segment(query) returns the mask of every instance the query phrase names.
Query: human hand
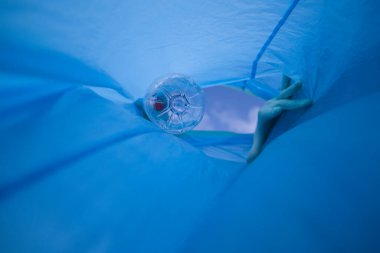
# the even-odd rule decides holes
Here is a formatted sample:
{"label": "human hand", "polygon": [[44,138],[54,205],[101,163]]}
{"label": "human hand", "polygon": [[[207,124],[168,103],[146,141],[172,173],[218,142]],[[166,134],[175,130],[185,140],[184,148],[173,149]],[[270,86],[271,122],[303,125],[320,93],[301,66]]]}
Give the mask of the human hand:
{"label": "human hand", "polygon": [[249,163],[253,161],[261,152],[267,138],[277,119],[281,114],[285,110],[292,110],[309,106],[312,104],[312,100],[308,99],[292,100],[291,97],[302,87],[302,83],[298,81],[292,84],[290,78],[284,75],[282,90],[279,96],[273,99],[267,101],[264,105],[260,110],[258,114],[258,122],[256,130],[254,137],[254,141],[252,146],[248,154],[247,162]]}

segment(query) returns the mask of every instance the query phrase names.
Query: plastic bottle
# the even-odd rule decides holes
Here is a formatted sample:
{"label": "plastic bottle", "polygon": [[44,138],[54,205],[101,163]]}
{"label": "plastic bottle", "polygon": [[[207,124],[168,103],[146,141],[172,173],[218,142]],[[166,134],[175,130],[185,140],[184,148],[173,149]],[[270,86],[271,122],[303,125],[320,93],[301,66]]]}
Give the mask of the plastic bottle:
{"label": "plastic bottle", "polygon": [[150,120],[168,133],[177,134],[181,134],[194,128],[201,120],[204,114],[204,96],[202,88],[187,76],[180,74],[169,74],[155,81],[150,87],[144,99],[144,109]]}

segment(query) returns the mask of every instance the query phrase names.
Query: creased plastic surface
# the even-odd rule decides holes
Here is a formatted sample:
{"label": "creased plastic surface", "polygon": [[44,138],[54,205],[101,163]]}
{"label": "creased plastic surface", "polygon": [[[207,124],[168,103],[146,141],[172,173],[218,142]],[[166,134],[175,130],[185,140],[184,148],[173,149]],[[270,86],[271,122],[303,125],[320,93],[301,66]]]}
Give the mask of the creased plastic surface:
{"label": "creased plastic surface", "polygon": [[0,248],[5,252],[189,252],[318,252],[379,251],[379,151],[379,51],[379,4],[375,1],[300,1],[263,54],[257,68],[257,80],[277,88],[282,71],[304,81],[304,89],[299,95],[313,98],[316,102],[310,110],[287,113],[279,121],[264,152],[254,164],[245,169],[244,158],[252,136],[220,133],[194,133],[178,138],[164,133],[140,116],[133,104],[133,99],[142,96],[153,78],[169,72],[184,72],[203,84],[250,76],[252,61],[293,1],[142,1],[137,2],[99,1],[2,1],[0,11],[1,30],[0,35]]}
{"label": "creased plastic surface", "polygon": [[143,97],[150,84],[158,77],[168,73],[181,73],[191,76],[200,84],[234,78],[249,78],[252,60],[288,6],[291,0],[275,1],[242,0],[236,1],[181,1],[177,0],[167,1],[117,1],[113,0],[79,1],[2,0],[0,12],[0,22],[2,26],[0,33],[2,41],[13,40],[46,50],[52,50],[77,59],[86,64],[107,73],[135,98]]}
{"label": "creased plastic surface", "polygon": [[[302,1],[269,47],[259,66],[262,72],[257,74],[260,80],[266,82],[283,71],[304,80],[304,91],[298,95],[314,98],[314,105],[308,110],[286,113],[278,122],[263,153],[239,178],[209,211],[183,248],[183,252],[374,252],[380,251],[379,236],[380,188],[378,183],[380,179],[379,163],[380,149],[380,80],[378,72],[380,65],[380,37],[378,31],[380,20],[378,15],[379,5],[378,1],[323,1]],[[263,71],[266,66],[271,72]]]}
{"label": "creased plastic surface", "polygon": [[0,132],[0,165],[1,169],[0,192],[1,247],[4,252],[99,252],[154,252],[158,249],[167,252],[174,252],[185,239],[198,217],[235,175],[239,173],[244,163],[215,159],[176,137],[165,133],[135,113],[135,108],[130,104],[115,103],[97,95],[90,88],[55,83],[50,89],[46,87],[51,81],[2,74],[2,82],[9,85],[8,89],[2,84],[1,94],[5,97],[12,97],[16,92],[19,96],[18,106],[3,110]]}

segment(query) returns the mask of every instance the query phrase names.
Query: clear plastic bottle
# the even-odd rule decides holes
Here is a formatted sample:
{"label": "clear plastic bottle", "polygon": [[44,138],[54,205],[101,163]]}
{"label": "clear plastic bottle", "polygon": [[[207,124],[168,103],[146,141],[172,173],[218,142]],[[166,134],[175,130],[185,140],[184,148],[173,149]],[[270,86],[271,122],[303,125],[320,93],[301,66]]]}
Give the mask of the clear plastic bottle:
{"label": "clear plastic bottle", "polygon": [[150,120],[168,133],[177,134],[181,134],[194,128],[201,120],[204,114],[204,96],[202,88],[196,84],[193,80],[186,76],[181,74],[169,74],[155,81],[150,87],[144,99],[144,109]]}

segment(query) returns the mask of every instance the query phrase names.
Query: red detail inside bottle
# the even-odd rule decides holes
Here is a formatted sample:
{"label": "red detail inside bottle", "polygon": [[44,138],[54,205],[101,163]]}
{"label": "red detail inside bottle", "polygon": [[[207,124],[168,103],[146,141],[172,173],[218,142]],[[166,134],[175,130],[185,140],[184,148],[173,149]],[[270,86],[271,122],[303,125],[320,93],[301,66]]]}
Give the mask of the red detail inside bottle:
{"label": "red detail inside bottle", "polygon": [[154,104],[154,109],[157,111],[161,111],[165,108],[165,104],[161,101],[156,101]]}

